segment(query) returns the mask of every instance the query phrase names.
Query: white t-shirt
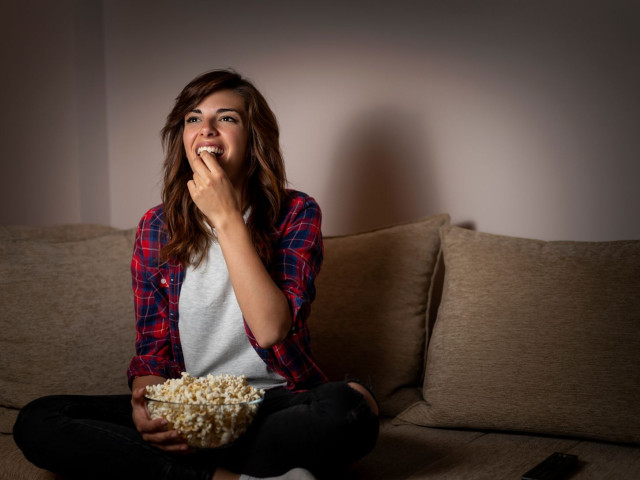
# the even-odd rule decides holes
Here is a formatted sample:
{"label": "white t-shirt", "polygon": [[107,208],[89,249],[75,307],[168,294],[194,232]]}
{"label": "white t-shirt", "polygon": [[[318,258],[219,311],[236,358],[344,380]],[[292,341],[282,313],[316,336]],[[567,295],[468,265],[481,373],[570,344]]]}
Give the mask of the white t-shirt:
{"label": "white t-shirt", "polygon": [[285,384],[286,380],[276,372],[270,371],[251,345],[246,335],[242,313],[240,309],[232,287],[229,274],[219,243],[212,240],[205,257],[199,267],[188,266],[185,270],[185,275],[179,298],[179,332],[187,372],[193,376],[199,376],[223,374],[246,375],[248,382],[258,388],[267,388]]}

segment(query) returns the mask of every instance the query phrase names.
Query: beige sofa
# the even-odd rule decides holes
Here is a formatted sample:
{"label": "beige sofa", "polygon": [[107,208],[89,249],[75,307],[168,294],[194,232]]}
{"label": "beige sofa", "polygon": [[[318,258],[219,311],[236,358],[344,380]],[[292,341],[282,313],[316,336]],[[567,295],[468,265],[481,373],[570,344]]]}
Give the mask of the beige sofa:
{"label": "beige sofa", "polygon": [[[325,264],[317,283],[318,295],[310,320],[316,357],[333,379],[357,378],[370,384],[379,397],[382,412],[381,435],[374,452],[352,467],[351,477],[369,479],[514,479],[555,451],[577,454],[581,463],[571,479],[638,479],[640,470],[640,240],[601,243],[549,242],[492,235],[449,226],[449,216],[439,215],[359,234],[325,239]],[[44,228],[0,227],[0,306],[1,311],[0,364],[0,480],[56,478],[28,463],[14,444],[10,431],[20,408],[31,399],[53,393],[127,393],[125,371],[134,348],[134,328],[129,266],[134,231],[85,224]]]}

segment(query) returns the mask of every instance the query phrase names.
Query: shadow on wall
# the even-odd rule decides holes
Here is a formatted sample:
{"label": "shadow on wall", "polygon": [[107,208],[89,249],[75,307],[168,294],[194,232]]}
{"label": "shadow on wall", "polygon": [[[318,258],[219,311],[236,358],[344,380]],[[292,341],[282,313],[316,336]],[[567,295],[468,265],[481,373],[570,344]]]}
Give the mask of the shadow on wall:
{"label": "shadow on wall", "polygon": [[331,211],[331,234],[347,234],[414,219],[433,214],[437,201],[437,192],[430,170],[429,144],[424,123],[424,114],[417,112],[413,113],[394,107],[381,107],[359,113],[347,126],[344,137],[338,143],[333,165],[331,192],[334,197],[331,204],[338,206]]}

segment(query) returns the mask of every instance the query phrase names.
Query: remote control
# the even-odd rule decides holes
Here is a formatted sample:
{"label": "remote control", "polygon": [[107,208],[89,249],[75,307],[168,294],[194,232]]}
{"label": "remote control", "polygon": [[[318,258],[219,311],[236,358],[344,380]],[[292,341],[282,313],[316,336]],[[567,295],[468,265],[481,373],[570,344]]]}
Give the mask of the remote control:
{"label": "remote control", "polygon": [[566,473],[573,469],[577,464],[577,456],[558,452],[556,452],[541,462],[523,475],[521,480],[550,480],[559,479]]}

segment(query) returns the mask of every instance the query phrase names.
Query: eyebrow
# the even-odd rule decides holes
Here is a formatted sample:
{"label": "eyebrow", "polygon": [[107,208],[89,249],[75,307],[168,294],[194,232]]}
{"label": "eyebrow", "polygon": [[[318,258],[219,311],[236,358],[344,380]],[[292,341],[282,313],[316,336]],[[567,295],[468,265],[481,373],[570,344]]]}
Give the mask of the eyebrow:
{"label": "eyebrow", "polygon": [[[228,112],[233,112],[238,114],[239,115],[243,115],[241,114],[243,113],[236,109],[232,108],[218,108],[220,109],[216,110],[216,114],[218,114]],[[191,110],[191,113],[203,114],[201,110],[196,108],[196,109]]]}

